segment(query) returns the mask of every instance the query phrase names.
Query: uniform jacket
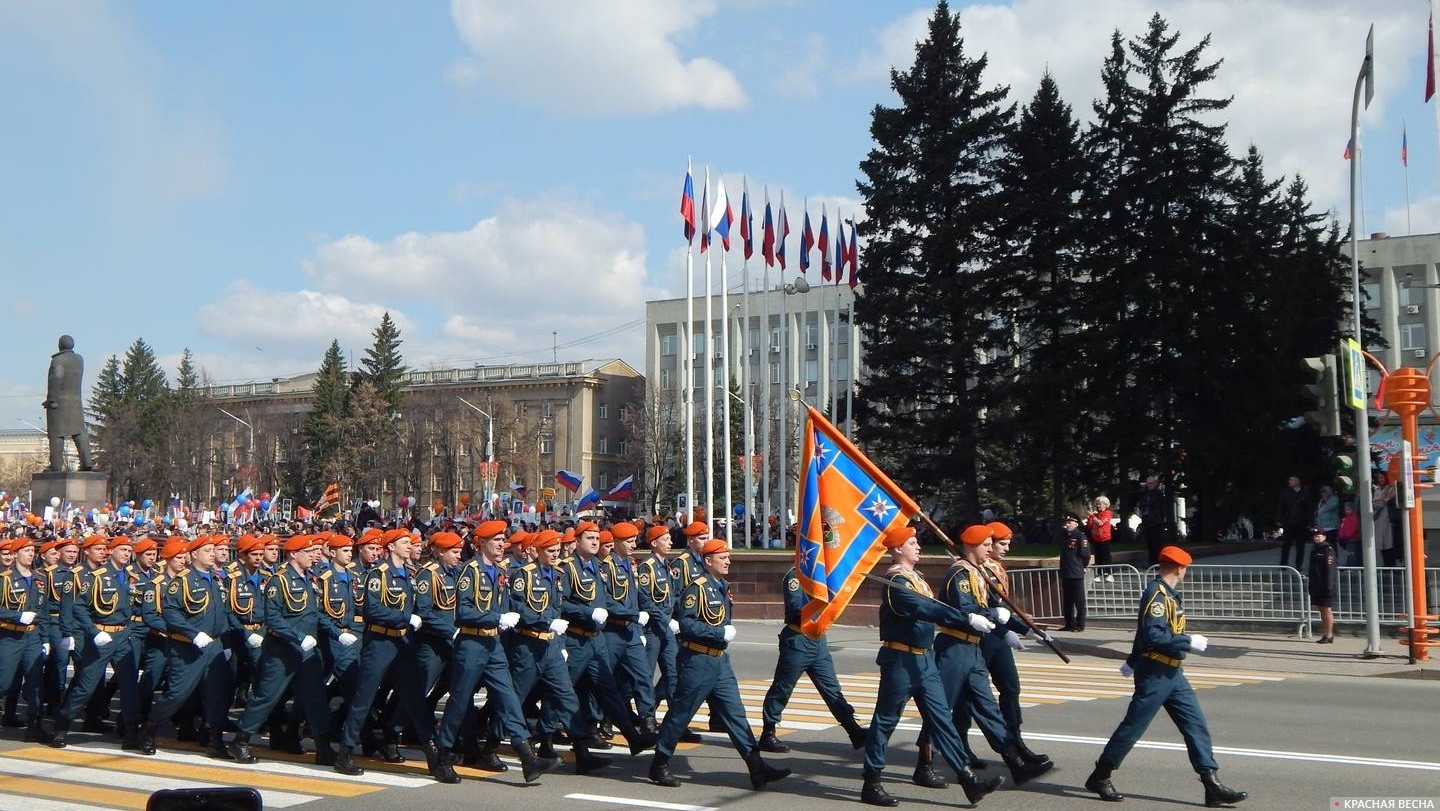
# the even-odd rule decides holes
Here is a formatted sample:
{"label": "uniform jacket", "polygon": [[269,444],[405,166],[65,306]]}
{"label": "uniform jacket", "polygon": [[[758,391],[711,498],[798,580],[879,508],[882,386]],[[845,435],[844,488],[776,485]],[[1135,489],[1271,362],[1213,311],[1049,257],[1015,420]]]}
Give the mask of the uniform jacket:
{"label": "uniform jacket", "polygon": [[224,583],[228,619],[231,629],[246,634],[259,630],[265,619],[264,614],[266,606],[264,595],[264,585],[272,575],[267,574],[263,569],[258,569],[253,574],[241,565],[233,572],[227,569],[227,576]]}
{"label": "uniform jacket", "polygon": [[321,616],[320,601],[308,572],[296,572],[292,566],[287,565],[265,582],[263,596],[265,622],[267,630],[266,642],[273,640],[299,647],[306,636],[319,640]]}
{"label": "uniform jacket", "polygon": [[458,569],[446,569],[432,560],[417,571],[413,583],[415,594],[415,612],[422,620],[421,632],[450,639],[455,635],[457,598],[456,589],[456,577]]}
{"label": "uniform jacket", "polygon": [[733,606],[727,582],[707,574],[696,577],[682,592],[677,613],[680,630],[678,636],[683,641],[688,641],[714,649],[724,649],[729,646],[724,637],[724,627],[732,622]]}
{"label": "uniform jacket", "polygon": [[337,639],[341,633],[348,632],[358,635],[364,622],[358,617],[357,598],[363,594],[362,580],[354,569],[330,563],[320,576],[317,588],[321,609],[325,616],[320,628],[327,638]]}
{"label": "uniform jacket", "polygon": [[668,626],[668,620],[673,616],[675,603],[678,596],[677,585],[672,576],[670,565],[663,556],[653,553],[644,558],[636,567],[636,576],[640,607],[649,613],[652,625],[660,624]]}
{"label": "uniform jacket", "polygon": [[508,586],[510,577],[502,562],[494,566],[487,565],[478,555],[462,566],[456,579],[456,623],[461,627],[477,628],[489,630],[498,628],[500,615],[511,610]]}
{"label": "uniform jacket", "polygon": [[409,630],[415,604],[412,579],[405,567],[394,567],[388,560],[372,568],[366,575],[366,583],[363,607],[363,616],[366,623],[393,629]]}
{"label": "uniform jacket", "polygon": [[190,566],[167,583],[162,604],[163,619],[172,638],[179,636],[185,641],[192,641],[196,635],[203,632],[212,638],[218,638],[227,629],[227,621],[220,573],[202,573]]}
{"label": "uniform jacket", "polygon": [[636,575],[636,566],[629,557],[623,557],[612,553],[603,560],[599,572],[602,580],[606,583],[612,599],[608,623],[613,631],[618,626],[625,626],[631,623],[638,623],[639,613],[642,609],[639,597],[638,579]]}
{"label": "uniform jacket", "polygon": [[1137,660],[1147,653],[1154,653],[1182,661],[1190,649],[1190,636],[1185,633],[1186,624],[1180,592],[1173,589],[1157,576],[1149,584],[1141,598],[1136,632],[1130,656],[1127,660],[1133,667]]}
{"label": "uniform jacket", "polygon": [[1092,555],[1090,540],[1079,526],[1061,534],[1060,541],[1059,568],[1061,578],[1083,578]]}
{"label": "uniform jacket", "polygon": [[[30,577],[24,577],[17,566],[13,565],[0,572],[0,633],[6,632],[25,634],[38,631],[41,636],[48,633],[52,620],[46,606],[46,597],[48,590],[48,574],[41,568],[34,568]],[[28,625],[22,625],[19,621],[21,613],[32,612],[36,615]]]}
{"label": "uniform jacket", "polygon": [[597,558],[586,563],[577,556],[557,567],[561,574],[559,578],[562,592],[561,616],[570,623],[570,627],[595,632],[603,630],[603,626],[596,623],[591,615],[594,608],[603,608],[610,612],[620,610],[620,606],[613,599],[608,586],[599,574],[605,565]]}
{"label": "uniform jacket", "polygon": [[511,607],[522,616],[518,627],[542,633],[548,632],[550,623],[561,616],[561,604],[562,596],[558,568],[545,568],[533,562],[520,568],[510,580]]}
{"label": "uniform jacket", "polygon": [[892,568],[889,574],[889,582],[879,609],[879,633],[882,641],[893,642],[924,649],[930,648],[934,640],[936,623],[958,628],[965,623],[965,615],[959,609],[933,599],[934,593],[918,571]]}
{"label": "uniform jacket", "polygon": [[75,618],[87,636],[92,637],[100,632],[99,625],[114,626],[130,626],[133,608],[131,590],[137,585],[127,572],[122,578],[121,570],[109,562],[99,567],[81,572],[79,576],[79,590],[75,605]]}

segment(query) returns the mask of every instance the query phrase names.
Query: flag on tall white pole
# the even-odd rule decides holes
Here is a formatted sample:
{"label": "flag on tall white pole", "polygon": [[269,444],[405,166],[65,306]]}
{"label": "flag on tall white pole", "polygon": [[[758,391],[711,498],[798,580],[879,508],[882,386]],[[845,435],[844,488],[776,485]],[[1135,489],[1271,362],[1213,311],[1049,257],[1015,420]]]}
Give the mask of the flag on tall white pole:
{"label": "flag on tall white pole", "polygon": [[691,165],[687,157],[687,172],[681,204],[681,213],[684,220],[684,232],[687,240],[686,259],[687,292],[685,322],[683,328],[684,344],[681,348],[680,371],[683,407],[686,469],[685,482],[685,506],[687,510],[693,509],[695,490],[694,464],[695,460],[694,434],[693,373],[694,270],[693,265],[693,241],[697,228],[696,214]]}

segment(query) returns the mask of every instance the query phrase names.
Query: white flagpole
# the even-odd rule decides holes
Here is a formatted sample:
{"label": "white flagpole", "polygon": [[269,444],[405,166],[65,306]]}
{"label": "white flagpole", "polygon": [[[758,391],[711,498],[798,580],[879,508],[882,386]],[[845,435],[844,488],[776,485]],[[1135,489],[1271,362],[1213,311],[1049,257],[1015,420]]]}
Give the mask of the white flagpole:
{"label": "white flagpole", "polygon": [[[833,267],[832,311],[831,326],[824,337],[831,348],[828,365],[826,372],[831,380],[830,390],[831,400],[830,416],[835,423],[839,423],[838,409],[839,401],[838,349],[840,329],[839,312],[839,302],[840,296],[839,287],[843,261],[843,251],[837,251],[840,255],[835,256]],[[837,207],[837,222],[836,231],[839,239],[834,247],[838,249],[843,242],[843,219]]]}
{"label": "white flagpole", "polygon": [[[722,431],[724,472],[723,479],[724,494],[723,501],[727,543],[734,547],[732,474],[734,459],[731,431],[731,414],[730,371],[733,360],[733,348],[730,338],[730,326],[732,315],[728,301],[728,290],[727,251],[722,244],[721,263],[721,356],[720,403],[723,422]],[[724,217],[724,211],[730,209],[727,193],[717,193],[717,208]],[[723,192],[723,176],[718,180],[720,191]]]}
{"label": "white flagpole", "polygon": [[[849,316],[847,330],[849,335],[848,348],[849,355],[847,361],[849,366],[848,383],[846,391],[846,436],[854,442],[853,411],[853,395],[857,384],[858,368],[858,329],[855,318],[855,301],[853,293],[856,288],[852,285],[852,297],[848,306]],[[850,279],[854,281],[858,279],[858,224],[852,220],[851,231],[856,253],[851,259]]]}
{"label": "white flagpole", "polygon": [[[772,382],[769,373],[771,349],[770,263],[766,261],[763,273],[763,322],[760,345],[764,347],[759,366],[762,376],[760,389],[762,406],[760,412],[763,416],[761,443],[763,454],[761,481],[762,526],[761,531],[761,547],[767,546],[769,517],[771,513],[770,467],[771,459],[771,434],[770,415]],[[781,232],[778,218],[772,214],[771,228],[777,238]],[[769,210],[768,185],[764,188],[764,203]],[[772,245],[771,254],[774,255],[776,246]]]}
{"label": "white flagpole", "polygon": [[[694,381],[693,325],[694,317],[694,292],[693,239],[687,244],[686,261],[687,289],[685,322],[683,330],[684,339],[681,374],[682,396],[684,405],[686,468],[686,510],[693,514],[695,493],[694,405],[693,401]],[[691,175],[691,164],[687,156],[687,175]],[[702,212],[701,220],[707,215]]]}
{"label": "white flagpole", "polygon": [[[705,308],[703,333],[704,359],[702,371],[704,376],[705,414],[705,472],[706,492],[704,496],[709,534],[714,535],[713,495],[714,491],[714,382],[713,363],[714,357],[713,312],[713,279],[711,258],[716,249],[713,245],[706,253],[705,270]],[[713,228],[714,222],[707,211],[705,222],[707,238]],[[706,188],[708,193],[709,172],[706,168]]]}
{"label": "white flagpole", "polygon": [[[752,396],[750,383],[749,334],[751,329],[749,257],[745,255],[742,267],[742,325],[739,343],[740,382],[742,415],[748,416],[744,420],[742,444],[745,451],[745,464],[742,471],[745,509],[744,522],[744,538],[747,549],[752,546],[751,530],[754,512],[753,495],[754,491],[753,456],[753,427],[748,415],[752,412],[750,400]],[[742,181],[742,217],[746,219],[744,227],[750,238],[749,244],[753,246],[754,237],[753,226],[753,208],[748,205],[748,177]]]}

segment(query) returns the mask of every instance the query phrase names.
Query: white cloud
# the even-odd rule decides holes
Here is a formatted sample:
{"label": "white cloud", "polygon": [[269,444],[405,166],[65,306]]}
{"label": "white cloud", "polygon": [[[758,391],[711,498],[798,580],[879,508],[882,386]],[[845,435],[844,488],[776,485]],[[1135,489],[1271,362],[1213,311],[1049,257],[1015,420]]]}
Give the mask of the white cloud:
{"label": "white cloud", "polygon": [[1434,195],[1411,201],[1408,213],[1404,205],[1388,208],[1384,213],[1382,230],[1392,236],[1402,236],[1412,234],[1431,234],[1440,232],[1440,195]]}
{"label": "white cloud", "polygon": [[272,291],[263,289],[246,280],[239,280],[227,286],[223,299],[202,306],[198,313],[201,332],[232,345],[237,356],[251,357],[256,353],[283,354],[301,348],[313,351],[316,366],[330,341],[339,339],[342,347],[368,345],[373,331],[387,310],[402,332],[413,329],[414,323],[405,313],[383,305],[353,300],[344,296],[307,290],[291,291]]}
{"label": "white cloud", "polygon": [[[1208,60],[1224,59],[1216,78],[1204,91],[1213,98],[1234,97],[1231,107],[1222,114],[1233,150],[1240,155],[1252,142],[1263,152],[1271,175],[1303,173],[1319,208],[1334,206],[1345,194],[1347,169],[1339,157],[1347,137],[1350,94],[1363,52],[1364,31],[1372,20],[1376,25],[1376,99],[1363,121],[1382,121],[1387,101],[1410,75],[1422,12],[1401,0],[1379,0],[1361,5],[1333,0],[1174,0],[1160,9],[1172,32],[1183,35],[1178,47],[1191,48],[1208,32],[1212,37]],[[1092,100],[1102,95],[1099,72],[1114,29],[1127,39],[1143,34],[1155,7],[1141,0],[1092,0],[1082,7],[1066,0],[1019,0],[1006,4],[975,4],[961,9],[961,32],[969,57],[988,53],[987,85],[1009,84],[1012,102],[1027,104],[1047,66],[1078,118],[1090,120]],[[913,62],[915,41],[926,36],[930,7],[905,15],[877,33],[874,43],[857,64],[855,78],[887,81],[890,65],[908,69]]]}
{"label": "white cloud", "polygon": [[748,102],[735,74],[714,59],[682,56],[677,41],[717,11],[715,3],[696,0],[610,0],[600,3],[545,0],[515,4],[506,0],[452,0],[452,18],[472,56],[458,60],[446,71],[445,80],[459,87],[483,85],[493,92],[545,107],[554,113],[605,116],[657,113],[689,106],[715,110],[743,108]]}

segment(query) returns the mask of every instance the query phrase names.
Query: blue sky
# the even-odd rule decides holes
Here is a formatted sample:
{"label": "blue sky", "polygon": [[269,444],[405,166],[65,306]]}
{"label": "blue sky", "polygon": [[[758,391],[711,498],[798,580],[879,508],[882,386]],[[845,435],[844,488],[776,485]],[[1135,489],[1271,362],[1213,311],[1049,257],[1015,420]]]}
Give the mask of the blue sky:
{"label": "blue sky", "polygon": [[[17,2],[0,5],[0,61],[8,96],[0,153],[0,276],[5,282],[0,428],[39,421],[46,363],[59,333],[72,333],[93,377],[106,358],[144,336],[170,372],[186,346],[216,383],[311,372],[332,338],[358,357],[386,309],[402,324],[407,361],[418,368],[549,360],[555,340],[561,360],[619,356],[641,366],[643,301],[685,290],[676,207],[686,159],[723,171],[738,214],[742,175],[755,195],[784,191],[797,232],[801,199],[860,215],[854,184],[874,104],[892,104],[887,68],[908,62],[933,4],[906,0],[740,0],[724,4],[691,0],[206,3]],[[1235,94],[1229,137],[1238,149],[1257,142],[1274,173],[1304,173],[1320,210],[1345,210],[1344,148],[1351,87],[1369,22],[1377,23],[1377,100],[1363,118],[1366,230],[1405,234],[1405,191],[1398,158],[1401,120],[1409,121],[1412,231],[1440,231],[1435,102],[1422,104],[1426,0],[1344,3],[1331,0],[1016,0],[1007,3],[959,4],[970,54],[990,52],[990,82],[1012,85],[1012,100],[1027,101],[1047,65],[1079,115],[1087,116],[1111,29],[1137,34],[1157,7],[1189,43],[1209,31],[1214,56],[1226,59],[1214,95]]]}

